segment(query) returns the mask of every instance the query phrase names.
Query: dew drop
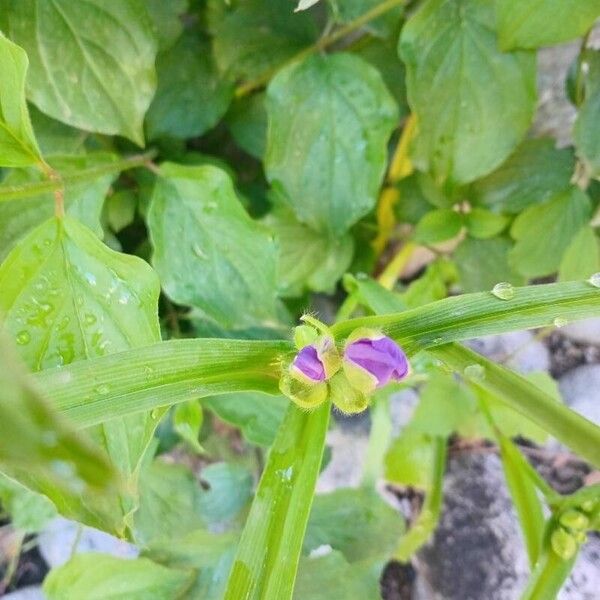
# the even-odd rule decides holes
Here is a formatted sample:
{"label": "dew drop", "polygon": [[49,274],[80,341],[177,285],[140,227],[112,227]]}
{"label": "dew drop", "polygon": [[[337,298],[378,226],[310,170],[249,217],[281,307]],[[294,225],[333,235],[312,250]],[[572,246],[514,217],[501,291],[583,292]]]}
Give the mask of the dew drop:
{"label": "dew drop", "polygon": [[588,283],[595,287],[600,288],[600,272],[597,272],[590,276],[589,280],[588,278]]}
{"label": "dew drop", "polygon": [[29,343],[31,339],[31,337],[28,331],[24,330],[23,330],[16,335],[16,343],[19,345],[25,345]]}
{"label": "dew drop", "polygon": [[97,394],[104,395],[108,394],[110,390],[109,386],[105,384],[102,384],[98,386],[94,390]]}
{"label": "dew drop", "polygon": [[493,288],[491,292],[494,296],[502,300],[511,300],[514,296],[514,289],[513,285],[507,282],[498,282]]}
{"label": "dew drop", "polygon": [[157,409],[153,409],[150,414],[150,415],[153,420],[157,420],[159,417],[159,410]]}
{"label": "dew drop", "polygon": [[482,365],[478,364],[474,364],[467,366],[464,370],[464,376],[468,379],[476,381],[480,381],[485,379],[485,369]]}
{"label": "dew drop", "polygon": [[567,319],[566,319],[562,317],[556,317],[553,321],[554,326],[558,328],[564,327],[568,323]]}
{"label": "dew drop", "polygon": [[87,272],[83,275],[90,286],[96,286],[96,279],[95,275],[89,272]]}

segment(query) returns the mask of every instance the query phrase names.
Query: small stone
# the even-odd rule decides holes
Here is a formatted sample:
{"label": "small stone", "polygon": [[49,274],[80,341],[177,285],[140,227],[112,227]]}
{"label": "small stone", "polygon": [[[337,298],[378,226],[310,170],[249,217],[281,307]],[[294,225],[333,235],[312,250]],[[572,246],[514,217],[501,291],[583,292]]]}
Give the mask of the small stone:
{"label": "small stone", "polygon": [[580,414],[600,426],[600,366],[599,364],[581,366],[571,370],[561,377],[559,381],[560,390],[566,404]]}

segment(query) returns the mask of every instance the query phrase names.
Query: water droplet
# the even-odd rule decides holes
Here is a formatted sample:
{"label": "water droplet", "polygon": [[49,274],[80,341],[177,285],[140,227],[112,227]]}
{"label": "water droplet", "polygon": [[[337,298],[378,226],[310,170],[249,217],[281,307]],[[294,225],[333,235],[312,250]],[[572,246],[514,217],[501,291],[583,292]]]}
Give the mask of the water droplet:
{"label": "water droplet", "polygon": [[153,420],[157,420],[159,417],[159,409],[153,409],[150,414],[150,415]]}
{"label": "water droplet", "polygon": [[24,330],[23,330],[16,335],[16,343],[19,345],[25,345],[29,343],[31,339],[31,337],[28,331]]}
{"label": "water droplet", "polygon": [[568,323],[567,319],[560,317],[556,317],[553,321],[554,326],[558,328],[564,327]]}
{"label": "water droplet", "polygon": [[485,379],[485,369],[482,365],[478,364],[474,364],[467,366],[464,370],[464,376],[468,379],[476,381],[480,381]]}
{"label": "water droplet", "polygon": [[123,292],[119,298],[118,300],[119,304],[125,305],[128,304],[130,299],[131,299],[131,295],[127,292]]}
{"label": "water droplet", "polygon": [[600,288],[600,272],[597,272],[590,276],[591,277],[587,280],[591,285],[595,287]]}
{"label": "water droplet", "polygon": [[86,272],[84,275],[84,276],[86,280],[89,284],[91,286],[95,286],[96,284],[96,277],[92,273]]}
{"label": "water droplet", "polygon": [[207,254],[203,251],[201,247],[196,243],[195,242],[192,246],[192,250],[195,255],[199,258],[205,260],[208,258]]}
{"label": "water droplet", "polygon": [[491,293],[498,298],[504,300],[511,300],[514,296],[514,289],[513,285],[507,282],[499,282],[492,289]]}
{"label": "water droplet", "polygon": [[94,390],[97,394],[104,395],[108,394],[110,390],[109,386],[105,384],[102,384],[98,386]]}

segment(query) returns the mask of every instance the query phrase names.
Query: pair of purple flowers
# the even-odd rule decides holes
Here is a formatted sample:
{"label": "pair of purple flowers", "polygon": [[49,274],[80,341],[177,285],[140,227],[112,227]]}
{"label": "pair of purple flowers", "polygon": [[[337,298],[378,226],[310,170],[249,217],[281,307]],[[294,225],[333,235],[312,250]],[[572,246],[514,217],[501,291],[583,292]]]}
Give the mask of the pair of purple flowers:
{"label": "pair of purple flowers", "polygon": [[310,343],[298,344],[300,349],[291,364],[288,372],[282,380],[281,390],[303,408],[313,408],[325,400],[329,395],[334,404],[341,410],[348,413],[359,412],[368,406],[370,395],[377,389],[392,381],[400,381],[409,374],[409,361],[399,345],[390,338],[377,331],[368,329],[358,329],[348,339],[341,353],[337,349],[332,336],[328,333],[314,338]]}

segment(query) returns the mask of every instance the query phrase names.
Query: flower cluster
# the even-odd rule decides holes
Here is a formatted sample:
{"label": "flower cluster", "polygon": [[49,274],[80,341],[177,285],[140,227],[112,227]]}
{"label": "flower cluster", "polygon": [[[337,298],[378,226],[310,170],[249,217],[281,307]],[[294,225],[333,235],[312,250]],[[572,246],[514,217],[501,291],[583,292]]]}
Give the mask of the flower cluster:
{"label": "flower cluster", "polygon": [[378,331],[364,328],[357,329],[348,338],[340,350],[327,327],[314,319],[307,319],[319,328],[303,325],[296,328],[295,339],[298,352],[280,380],[280,390],[301,407],[309,409],[317,407],[329,397],[338,409],[348,414],[361,412],[367,408],[370,398],[374,391],[392,381],[400,381],[409,374],[409,363],[405,354],[398,344]]}

